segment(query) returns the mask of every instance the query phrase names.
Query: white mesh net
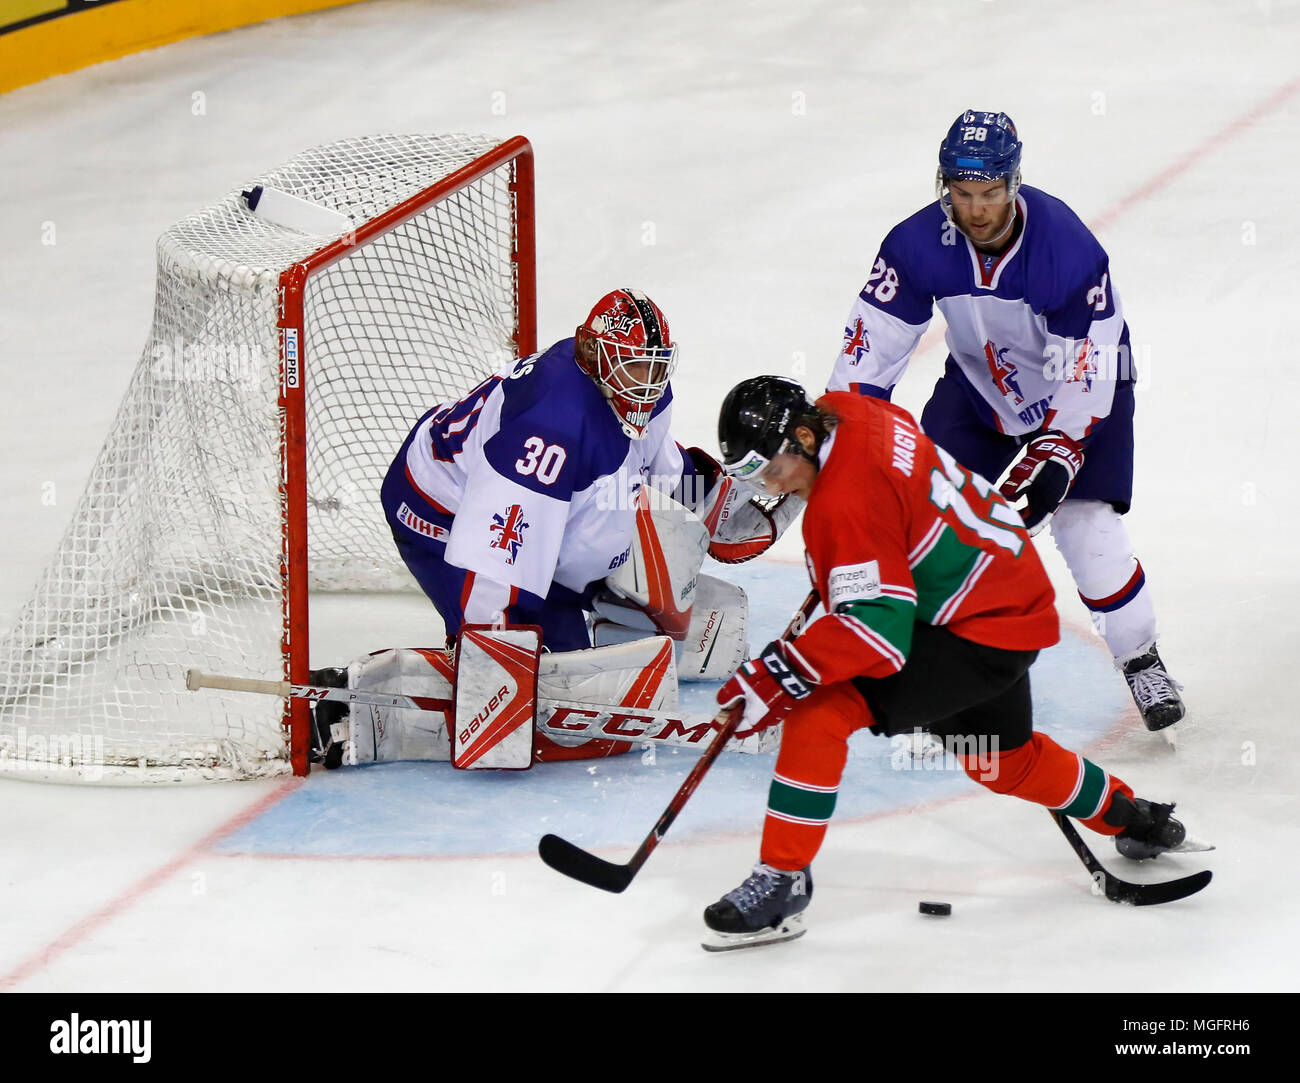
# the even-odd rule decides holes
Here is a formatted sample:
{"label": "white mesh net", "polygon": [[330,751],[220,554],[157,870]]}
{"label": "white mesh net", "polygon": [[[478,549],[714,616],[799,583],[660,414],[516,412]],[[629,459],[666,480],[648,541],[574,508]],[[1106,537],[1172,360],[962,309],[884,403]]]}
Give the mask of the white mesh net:
{"label": "white mesh net", "polygon": [[[60,548],[14,626],[0,637],[0,775],[92,781],[146,781],[249,777],[288,770],[282,700],[248,694],[184,690],[186,669],[282,679],[284,500],[282,493],[279,333],[281,273],[323,247],[324,239],[274,225],[246,210],[238,191],[170,228],[160,240],[153,331]],[[509,163],[427,206],[307,279],[302,338],[306,358],[308,532],[312,589],[390,589],[409,580],[397,559],[377,496],[382,478],[406,434],[425,409],[458,396],[514,354],[517,319],[513,169]],[[346,213],[355,228],[406,202],[499,145],[493,138],[461,136],[391,136],[350,140],[311,150],[255,182]]]}

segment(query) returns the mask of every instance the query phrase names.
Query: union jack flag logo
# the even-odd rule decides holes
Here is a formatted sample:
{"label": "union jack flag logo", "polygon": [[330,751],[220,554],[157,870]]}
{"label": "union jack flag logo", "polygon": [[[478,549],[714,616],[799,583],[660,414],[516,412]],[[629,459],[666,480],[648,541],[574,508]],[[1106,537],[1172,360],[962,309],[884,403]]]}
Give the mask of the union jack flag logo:
{"label": "union jack flag logo", "polygon": [[530,525],[524,521],[521,505],[513,504],[503,514],[494,514],[492,523],[489,528],[490,532],[498,536],[491,542],[491,547],[508,552],[507,564],[514,564],[523,541],[523,533]]}
{"label": "union jack flag logo", "polygon": [[1093,380],[1097,374],[1097,364],[1096,351],[1090,338],[1086,338],[1077,350],[1073,368],[1071,373],[1067,378],[1067,382],[1082,382],[1085,386],[1085,390],[1091,391]]}
{"label": "union jack flag logo", "polygon": [[869,340],[861,319],[857,318],[852,327],[846,327],[844,337],[845,343],[842,352],[846,354],[852,354],[853,358],[850,364],[857,365],[861,360],[863,355],[870,350]]}
{"label": "union jack flag logo", "polygon": [[990,374],[999,392],[1003,395],[1014,394],[1016,406],[1025,401],[1018,382],[1018,371],[1015,364],[1004,359],[1011,347],[1005,347],[999,350],[992,342],[985,340],[985,355]]}

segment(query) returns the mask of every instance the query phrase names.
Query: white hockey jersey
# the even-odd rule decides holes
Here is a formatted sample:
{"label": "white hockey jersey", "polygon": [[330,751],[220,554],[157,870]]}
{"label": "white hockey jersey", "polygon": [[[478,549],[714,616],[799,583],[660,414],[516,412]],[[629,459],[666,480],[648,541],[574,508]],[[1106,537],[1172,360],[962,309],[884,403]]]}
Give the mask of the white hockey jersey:
{"label": "white hockey jersey", "polygon": [[502,584],[545,598],[553,582],[579,593],[626,561],[635,527],[636,498],[645,483],[671,494],[681,483],[685,459],[669,432],[672,393],[669,387],[656,405],[644,440],[627,438],[597,386],[574,362],[572,339],[564,339],[546,351],[509,364],[457,402],[439,406],[422,418],[406,452],[407,477],[426,499],[455,516],[446,548],[446,561]]}
{"label": "white hockey jersey", "polygon": [[1107,255],[1088,229],[1063,202],[1039,190],[1022,185],[1016,198],[1023,229],[1008,251],[994,258],[981,253],[947,218],[936,201],[894,228],[884,240],[869,278],[851,310],[827,390],[850,390],[887,399],[930,323],[936,303],[947,322],[946,343],[953,362],[989,408],[991,424],[1004,434],[1021,435],[1044,428],[1057,429],[1081,441],[1111,409],[1116,380],[1133,379],[1128,335],[1119,298],[1110,279]]}

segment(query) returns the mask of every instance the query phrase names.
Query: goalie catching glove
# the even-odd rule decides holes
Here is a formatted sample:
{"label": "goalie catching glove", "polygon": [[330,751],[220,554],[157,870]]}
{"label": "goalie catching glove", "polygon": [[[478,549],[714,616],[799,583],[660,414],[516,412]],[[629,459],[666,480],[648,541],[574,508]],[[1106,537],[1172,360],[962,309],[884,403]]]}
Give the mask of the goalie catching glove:
{"label": "goalie catching glove", "polygon": [[1000,494],[1019,514],[1031,534],[1037,533],[1065,499],[1084,460],[1083,450],[1079,443],[1060,431],[1049,431],[1036,436],[1025,444],[1020,459],[1015,463],[999,490]]}
{"label": "goalie catching glove", "polygon": [[710,533],[709,555],[721,563],[733,564],[745,562],[765,552],[780,537],[802,510],[804,502],[797,497],[786,494],[774,500],[755,497],[752,490],[726,475],[719,463],[698,447],[685,450],[700,477],[709,487],[706,495],[696,503],[694,510]]}
{"label": "goalie catching glove", "polygon": [[736,739],[743,739],[781,723],[798,701],[807,697],[818,682],[807,665],[790,644],[779,640],[771,643],[755,658],[746,661],[717,692],[717,703],[724,708],[740,708],[742,714],[734,733]]}

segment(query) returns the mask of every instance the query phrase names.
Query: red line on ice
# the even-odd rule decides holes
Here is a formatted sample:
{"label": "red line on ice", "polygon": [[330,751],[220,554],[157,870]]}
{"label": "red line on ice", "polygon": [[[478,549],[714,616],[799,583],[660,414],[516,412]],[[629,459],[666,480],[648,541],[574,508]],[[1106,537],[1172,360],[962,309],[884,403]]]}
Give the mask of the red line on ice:
{"label": "red line on ice", "polygon": [[188,863],[205,854],[221,840],[252,821],[303,784],[297,779],[286,782],[210,832],[194,844],[143,877],[100,908],[80,920],[60,935],[35,952],[7,974],[0,976],[0,992],[8,991],[46,967],[70,949],[87,939],[173,876]]}

